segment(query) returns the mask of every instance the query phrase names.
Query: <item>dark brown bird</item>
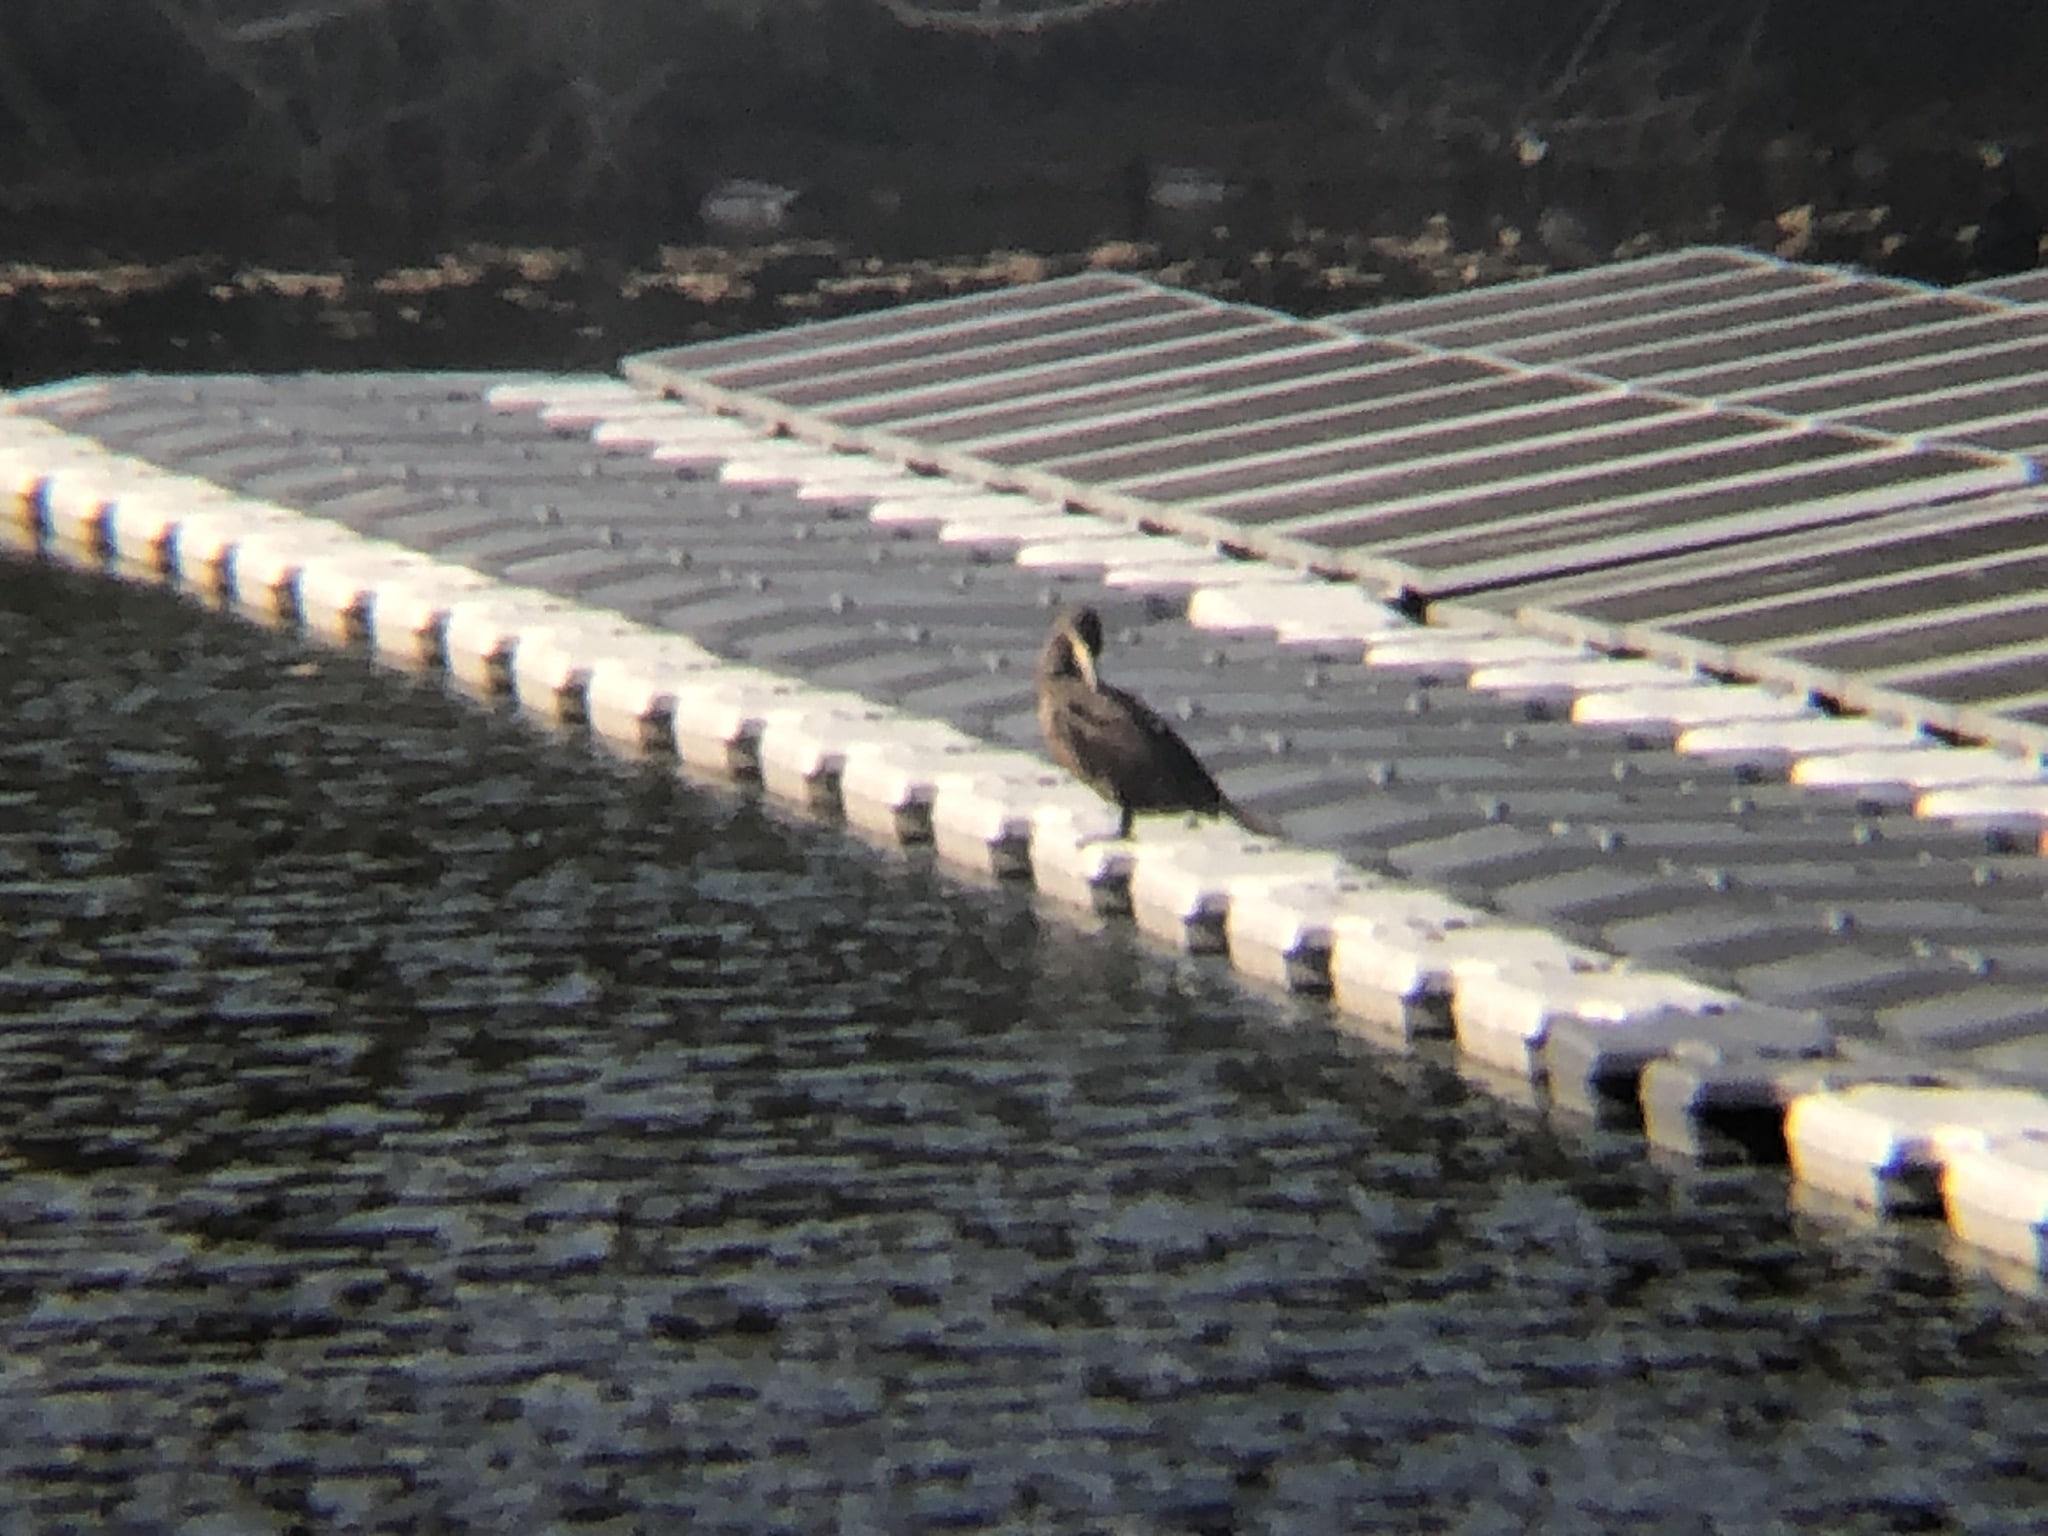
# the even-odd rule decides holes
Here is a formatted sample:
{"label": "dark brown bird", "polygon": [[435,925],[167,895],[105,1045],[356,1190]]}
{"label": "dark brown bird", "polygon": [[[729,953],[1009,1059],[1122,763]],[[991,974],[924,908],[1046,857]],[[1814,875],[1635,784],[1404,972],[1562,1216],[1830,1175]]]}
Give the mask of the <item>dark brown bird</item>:
{"label": "dark brown bird", "polygon": [[1270,830],[1234,806],[1187,744],[1167,722],[1135,696],[1100,680],[1098,665],[1103,642],[1102,621],[1094,609],[1083,607],[1059,617],[1041,652],[1037,681],[1037,713],[1042,734],[1055,760],[1121,811],[1120,838],[1130,837],[1134,815],[1143,812],[1190,812],[1228,816],[1255,833]]}

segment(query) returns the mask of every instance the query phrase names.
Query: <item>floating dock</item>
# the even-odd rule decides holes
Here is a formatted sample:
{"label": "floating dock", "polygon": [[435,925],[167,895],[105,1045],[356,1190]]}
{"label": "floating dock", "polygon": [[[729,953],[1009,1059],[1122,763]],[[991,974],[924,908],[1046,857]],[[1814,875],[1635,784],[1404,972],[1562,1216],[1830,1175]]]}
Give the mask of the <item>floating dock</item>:
{"label": "floating dock", "polygon": [[[883,841],[930,842],[947,863],[1092,909],[1124,909],[1160,941],[1217,953],[1266,983],[1330,995],[1340,1021],[1389,1043],[1446,1034],[1475,1071],[1581,1110],[1638,1109],[1653,1141],[1710,1154],[1732,1130],[1783,1138],[1800,1181],[1878,1210],[1941,1209],[1962,1238],[2038,1267],[2048,1210],[2048,666],[2047,542],[2036,454],[2048,451],[2048,298],[2026,279],[1949,294],[1719,250],[1702,250],[1312,323],[1101,273],[627,359],[620,378],[436,374],[90,378],[13,395],[0,419],[0,481],[19,539],[52,558],[183,587],[336,644],[360,645],[700,772],[743,775]],[[1043,759],[1032,709],[1032,661],[1054,611],[1079,601],[1109,618],[1105,670],[1174,719],[1238,800],[1283,827],[1281,839],[1155,817],[1118,842],[1114,812]]]}

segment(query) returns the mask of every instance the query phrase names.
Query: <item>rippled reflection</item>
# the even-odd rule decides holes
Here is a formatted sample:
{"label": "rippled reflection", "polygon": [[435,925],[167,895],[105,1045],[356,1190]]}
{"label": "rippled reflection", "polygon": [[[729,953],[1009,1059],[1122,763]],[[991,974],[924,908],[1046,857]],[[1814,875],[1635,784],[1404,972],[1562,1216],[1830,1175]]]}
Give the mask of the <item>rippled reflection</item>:
{"label": "rippled reflection", "polygon": [[1378,1055],[1115,929],[1095,935],[728,795],[632,769],[351,660],[313,654],[156,594],[0,563],[0,1421],[0,1513],[8,1530],[746,1531],[840,1529],[1647,1531],[2033,1529],[2048,1461],[2039,1311],[1951,1270],[1926,1243],[1814,1230],[1767,1172],[1655,1174],[1634,1140],[1558,1134],[1467,1089],[1440,1064]]}

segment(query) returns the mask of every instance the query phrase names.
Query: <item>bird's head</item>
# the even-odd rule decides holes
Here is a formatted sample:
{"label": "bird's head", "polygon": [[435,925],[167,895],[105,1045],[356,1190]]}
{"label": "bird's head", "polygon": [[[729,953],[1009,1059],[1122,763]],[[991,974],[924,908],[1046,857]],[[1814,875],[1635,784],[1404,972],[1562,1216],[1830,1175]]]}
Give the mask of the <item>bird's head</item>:
{"label": "bird's head", "polygon": [[1062,615],[1055,625],[1051,649],[1055,673],[1080,677],[1092,689],[1098,686],[1096,662],[1103,644],[1103,628],[1099,614],[1091,607],[1081,607]]}
{"label": "bird's head", "polygon": [[1099,657],[1104,643],[1103,625],[1099,613],[1092,607],[1084,606],[1073,611],[1066,617],[1066,626],[1072,636],[1087,652],[1091,660]]}

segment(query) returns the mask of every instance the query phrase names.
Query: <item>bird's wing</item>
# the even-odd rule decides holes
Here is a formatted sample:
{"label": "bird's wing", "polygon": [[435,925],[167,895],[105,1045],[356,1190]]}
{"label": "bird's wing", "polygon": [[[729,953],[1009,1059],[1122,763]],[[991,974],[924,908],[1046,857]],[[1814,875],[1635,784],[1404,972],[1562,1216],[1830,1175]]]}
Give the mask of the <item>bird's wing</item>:
{"label": "bird's wing", "polygon": [[1174,728],[1136,697],[1103,683],[1094,690],[1075,690],[1062,700],[1061,723],[1074,758],[1074,769],[1086,780],[1116,784],[1123,800],[1138,810],[1152,807],[1212,811],[1220,807],[1224,799],[1215,781]]}

